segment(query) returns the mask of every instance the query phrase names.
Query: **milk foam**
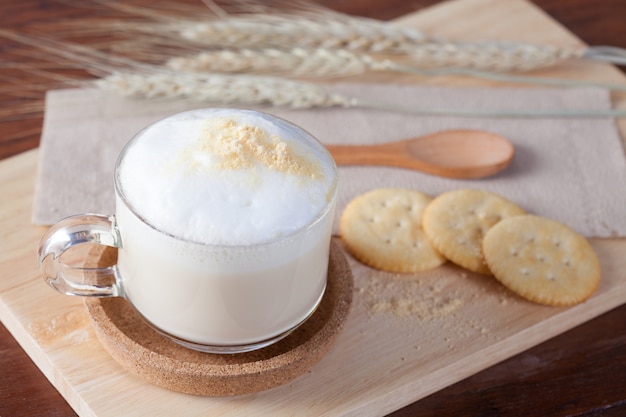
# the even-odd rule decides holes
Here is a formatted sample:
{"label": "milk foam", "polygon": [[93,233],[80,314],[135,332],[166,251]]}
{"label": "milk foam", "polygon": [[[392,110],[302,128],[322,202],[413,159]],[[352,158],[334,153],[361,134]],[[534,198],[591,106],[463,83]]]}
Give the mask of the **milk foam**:
{"label": "milk foam", "polygon": [[159,121],[140,132],[127,149],[117,173],[118,187],[129,205],[137,214],[154,227],[174,236],[190,241],[207,244],[244,245],[263,243],[294,234],[322,215],[335,191],[334,163],[321,164],[320,160],[333,161],[323,155],[326,151],[317,141],[294,126],[281,120],[269,119],[263,113],[226,109],[204,109],[184,113]]}

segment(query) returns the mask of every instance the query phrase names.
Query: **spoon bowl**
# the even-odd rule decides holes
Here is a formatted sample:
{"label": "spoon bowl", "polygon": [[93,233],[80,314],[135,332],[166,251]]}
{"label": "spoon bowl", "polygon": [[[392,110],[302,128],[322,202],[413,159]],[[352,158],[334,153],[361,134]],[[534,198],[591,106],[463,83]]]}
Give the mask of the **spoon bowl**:
{"label": "spoon bowl", "polygon": [[496,174],[508,166],[513,158],[514,154],[514,147],[512,143],[503,137],[490,132],[477,130],[447,130],[404,140],[374,145],[325,145],[338,165],[371,165],[397,167],[416,170],[426,173],[450,178],[469,179],[480,178]]}

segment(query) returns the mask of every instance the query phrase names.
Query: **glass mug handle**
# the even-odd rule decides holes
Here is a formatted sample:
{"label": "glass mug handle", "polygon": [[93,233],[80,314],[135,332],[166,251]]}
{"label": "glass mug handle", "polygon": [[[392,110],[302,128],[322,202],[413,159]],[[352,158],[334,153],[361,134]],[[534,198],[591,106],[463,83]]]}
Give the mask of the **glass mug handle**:
{"label": "glass mug handle", "polygon": [[[83,214],[65,218],[56,224],[42,237],[39,248],[39,267],[47,283],[58,292],[69,295],[93,297],[113,297],[121,295],[121,291],[116,266],[88,268],[71,266],[63,262],[61,257],[67,250],[78,245],[86,243],[98,244],[117,248],[121,248],[121,238],[115,222],[115,217],[95,214]],[[109,285],[103,285],[83,283],[86,273],[97,282],[113,282]]]}

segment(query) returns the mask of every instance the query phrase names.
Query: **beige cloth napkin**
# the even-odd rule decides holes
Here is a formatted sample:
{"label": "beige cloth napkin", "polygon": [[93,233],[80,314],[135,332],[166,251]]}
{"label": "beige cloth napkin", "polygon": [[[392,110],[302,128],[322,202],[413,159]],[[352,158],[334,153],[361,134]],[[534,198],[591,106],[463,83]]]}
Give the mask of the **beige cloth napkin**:
{"label": "beige cloth napkin", "polygon": [[[367,109],[349,109],[337,108],[302,110],[263,108],[268,112],[276,114],[303,127],[325,143],[381,143],[453,128],[485,129],[504,135],[514,143],[517,151],[512,165],[501,174],[482,180],[451,180],[402,169],[366,167],[341,167],[337,219],[349,200],[361,193],[377,187],[405,187],[420,190],[432,195],[458,188],[479,188],[502,194],[531,212],[561,221],[589,237],[626,236],[626,162],[614,119],[555,119],[465,118],[442,116],[422,116]],[[117,155],[127,140],[148,123],[173,113],[203,106],[199,103],[133,100],[93,89],[51,90],[47,96],[38,175],[32,221],[37,224],[51,224],[68,215],[85,212],[114,213],[112,171]],[[338,84],[328,87],[335,91],[353,97],[422,108],[430,107],[488,109],[610,109],[610,99],[607,91],[590,89],[494,89],[431,87],[399,85]]]}

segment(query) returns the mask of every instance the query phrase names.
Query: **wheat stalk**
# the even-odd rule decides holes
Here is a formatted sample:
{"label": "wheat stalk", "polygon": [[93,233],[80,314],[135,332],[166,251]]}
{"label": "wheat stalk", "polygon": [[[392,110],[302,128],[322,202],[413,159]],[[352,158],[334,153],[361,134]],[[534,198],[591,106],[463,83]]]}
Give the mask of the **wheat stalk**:
{"label": "wheat stalk", "polygon": [[[0,36],[9,39],[39,48],[62,58],[83,66],[102,75],[100,79],[93,81],[93,85],[101,89],[115,92],[123,96],[138,97],[149,99],[160,98],[172,99],[179,98],[197,101],[228,104],[236,103],[249,105],[264,104],[281,107],[302,108],[340,106],[350,106],[350,100],[330,93],[315,84],[293,81],[281,78],[246,75],[242,76],[222,74],[199,74],[175,72],[164,68],[134,61],[128,58],[107,54],[82,45],[64,43],[48,38],[34,38],[30,36],[0,29]],[[132,72],[123,72],[119,68],[130,68]]]}
{"label": "wheat stalk", "polygon": [[358,54],[342,49],[337,50],[292,48],[288,50],[267,48],[259,50],[245,49],[208,51],[189,56],[169,58],[164,65],[175,71],[190,72],[270,74],[288,77],[303,78],[358,75],[371,71],[391,71],[424,75],[463,75],[489,79],[495,81],[575,87],[597,87],[626,92],[626,86],[622,85],[550,78],[520,76],[489,72],[467,68],[451,68],[446,65],[433,70],[428,69],[427,63],[410,61],[410,65],[396,62],[391,58],[380,59],[366,54]]}
{"label": "wheat stalk", "polygon": [[186,51],[220,48],[257,49],[267,48],[288,49],[295,45],[304,49],[346,50],[355,53],[405,55],[422,68],[464,68],[502,72],[523,71],[553,66],[567,59],[585,59],[626,64],[626,51],[620,48],[604,47],[563,47],[506,42],[453,42],[434,38],[416,30],[389,23],[337,13],[305,2],[296,2],[289,13],[279,13],[270,6],[255,2],[231,0],[227,3],[239,12],[233,15],[207,0],[210,9],[164,2],[160,2],[150,9],[103,0],[91,0],[91,2],[140,18],[129,23],[102,19],[86,22],[55,22],[56,32],[62,36],[100,35],[108,37],[113,32],[118,36],[126,37],[127,41],[116,41],[113,47],[123,46],[129,55],[157,59],[164,49],[176,48]]}
{"label": "wheat stalk", "polygon": [[[371,19],[347,15],[327,9],[320,5],[304,1],[274,1],[269,4],[264,2],[233,0],[221,2],[219,6],[211,0],[202,0],[207,7],[202,8],[159,1],[150,9],[104,0],[91,0],[91,2],[136,17],[146,18],[148,22],[133,22],[126,25],[122,22],[113,22],[116,27],[133,32],[141,32],[153,35],[181,37],[197,44],[222,47],[236,44],[243,47],[270,46],[275,42],[283,45],[293,45],[297,39],[321,47],[332,47],[343,45],[351,49],[385,52],[403,49],[400,45],[416,43],[427,39],[425,35],[418,31]],[[111,22],[106,22],[103,30],[111,32]],[[94,27],[90,26],[84,30],[93,31]],[[74,5],[85,5],[79,2]],[[75,29],[83,30],[73,25]],[[183,13],[178,15],[177,10]]]}
{"label": "wheat stalk", "polygon": [[200,49],[289,49],[295,45],[299,48],[311,50],[344,50],[356,53],[395,55],[405,56],[417,65],[429,68],[442,67],[469,68],[496,71],[522,71],[551,66],[568,59],[582,58],[588,51],[584,48],[574,48],[506,42],[454,42],[432,38],[417,30],[390,23],[357,17],[316,9],[285,14],[248,13],[242,16],[223,13],[219,19],[204,10],[199,10],[196,20],[175,19],[165,14],[111,2],[101,2],[105,5],[132,15],[139,15],[150,20],[137,22],[97,22],[83,27],[70,24],[66,27],[75,35],[86,34],[124,33],[129,40],[126,44],[130,53],[136,56],[138,52],[154,54],[164,46],[178,46],[181,50]]}
{"label": "wheat stalk", "polygon": [[471,117],[547,118],[563,118],[578,117],[591,118],[626,117],[626,110],[537,110],[523,109],[510,111],[497,109],[480,110],[472,109],[437,108],[415,108],[402,105],[368,101],[332,93],[319,85],[270,77],[242,75],[229,75],[219,74],[205,75],[177,73],[168,74],[162,73],[156,74],[116,73],[95,82],[96,87],[126,96],[151,99],[188,99],[196,101],[233,105],[257,105],[268,104],[273,106],[303,109],[318,107],[357,107],[424,115]]}
{"label": "wheat stalk", "polygon": [[234,17],[219,21],[197,22],[190,21],[157,25],[137,25],[129,30],[155,35],[157,39],[165,37],[181,36],[180,44],[182,48],[227,49],[291,49],[295,44],[299,48],[309,50],[343,50],[355,53],[395,55],[403,56],[422,67],[458,67],[497,71],[524,71],[553,66],[567,59],[577,59],[585,56],[586,48],[573,48],[505,42],[453,42],[432,39],[417,31],[389,23],[350,18],[339,20],[320,21],[303,17],[264,16],[256,19]]}
{"label": "wheat stalk", "polygon": [[129,40],[124,45],[131,57],[137,57],[139,52],[144,56],[156,59],[164,46],[177,47],[184,51],[203,50],[215,48],[260,49],[264,48],[287,49],[296,46],[305,49],[347,50],[354,53],[403,55],[411,59],[415,65],[425,68],[464,68],[502,72],[523,71],[552,66],[568,59],[586,59],[626,64],[626,51],[620,48],[604,47],[564,47],[506,42],[453,42],[434,38],[417,30],[390,23],[342,14],[305,1],[275,1],[268,3],[245,0],[228,0],[218,7],[212,0],[203,0],[208,7],[198,7],[176,3],[160,2],[148,8],[104,0],[91,0],[88,4],[75,0],[63,0],[85,7],[99,6],[114,9],[133,18],[130,23],[98,18],[97,22],[55,22],[59,34],[75,36],[100,34],[108,38],[112,32]]}
{"label": "wheat stalk", "polygon": [[404,55],[415,63],[429,67],[451,66],[493,70],[497,71],[526,70],[552,66],[564,60],[582,57],[586,51],[582,48],[572,48],[504,42],[453,42],[436,40],[425,36],[420,32],[388,23],[349,18],[339,21],[320,21],[299,17],[289,19],[278,17],[269,21],[234,18],[226,20],[201,23],[183,23],[173,28],[183,38],[195,45],[202,45],[206,47],[267,48],[284,48],[295,43],[302,49],[336,49],[372,54],[391,54]]}

